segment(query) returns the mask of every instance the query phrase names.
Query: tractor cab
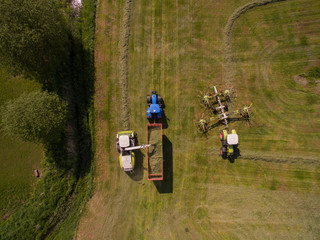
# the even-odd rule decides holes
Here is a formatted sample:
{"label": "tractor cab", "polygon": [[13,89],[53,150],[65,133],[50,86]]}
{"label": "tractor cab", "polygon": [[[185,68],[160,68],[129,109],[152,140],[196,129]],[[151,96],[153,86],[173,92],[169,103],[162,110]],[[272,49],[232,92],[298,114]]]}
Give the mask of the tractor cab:
{"label": "tractor cab", "polygon": [[230,145],[237,145],[239,140],[238,141],[238,136],[235,132],[235,134],[228,134],[227,137],[227,144]]}
{"label": "tractor cab", "polygon": [[157,119],[161,119],[162,117],[162,109],[163,101],[161,96],[156,94],[156,91],[152,91],[152,95],[150,98],[150,95],[147,95],[147,103],[149,107],[147,111],[147,117],[148,119],[152,119],[156,120]]}
{"label": "tractor cab", "polygon": [[135,144],[133,131],[122,131],[117,134],[117,148],[119,153],[119,160],[121,168],[126,172],[130,172],[133,171],[134,167],[135,160],[135,156],[134,152],[130,149],[131,146],[132,148]]}

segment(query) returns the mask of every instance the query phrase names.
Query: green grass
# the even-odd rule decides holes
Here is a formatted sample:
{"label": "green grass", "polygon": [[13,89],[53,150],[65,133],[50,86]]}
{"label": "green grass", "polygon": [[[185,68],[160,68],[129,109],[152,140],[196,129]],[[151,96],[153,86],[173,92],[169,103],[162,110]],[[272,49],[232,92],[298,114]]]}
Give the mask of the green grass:
{"label": "green grass", "polygon": [[[222,84],[226,73],[222,50],[222,30],[231,12],[248,1],[184,1],[168,4],[163,1],[134,1],[129,61],[129,92],[131,129],[138,133],[139,143],[146,143],[146,95],[155,89],[164,98],[168,127],[162,131],[168,140],[163,150],[169,152],[165,159],[172,162],[172,168],[166,171],[168,178],[161,186],[146,180],[146,171],[142,168],[134,170],[142,175],[139,181],[123,173],[119,167],[118,154],[113,144],[120,125],[119,113],[117,75],[119,21],[115,20],[107,26],[115,31],[108,37],[102,34],[106,15],[117,20],[121,9],[121,3],[101,2],[97,11],[106,11],[99,14],[97,21],[101,25],[97,34],[97,54],[106,62],[112,63],[106,77],[106,66],[101,68],[102,62],[97,62],[98,85],[112,86],[113,91],[104,96],[104,104],[98,104],[99,108],[108,105],[106,121],[100,118],[96,120],[106,133],[101,139],[103,156],[97,157],[97,190],[90,202],[85,216],[79,227],[78,236],[83,238],[106,239],[234,239],[313,238],[319,235],[319,162],[317,158],[320,152],[319,144],[318,102],[313,100],[314,113],[306,112],[303,108],[307,100],[306,93],[299,90],[297,86],[287,87],[293,76],[305,72],[313,61],[319,57],[319,21],[313,21],[313,31],[301,33],[306,22],[320,18],[318,1],[291,1],[272,4],[248,11],[235,25],[233,40],[234,67],[235,71],[234,89],[237,93],[236,105],[246,101],[253,102],[255,109],[255,119],[251,127],[242,122],[231,123],[236,128],[240,138],[241,157],[233,163],[221,158],[218,151],[220,144],[218,137],[219,128],[213,129],[207,137],[197,133],[193,123],[194,114],[202,111],[197,96],[203,88]],[[304,34],[307,38],[308,45],[301,46],[300,38]],[[146,169],[146,156],[142,165]],[[310,138],[316,143],[311,146]],[[297,160],[297,164],[292,164],[292,160]],[[249,44],[245,45],[244,38]]]}
{"label": "green grass", "polygon": [[[238,29],[234,35],[233,49],[234,55],[239,57],[245,55],[249,60],[257,59],[257,63],[251,61],[235,64],[236,70],[243,73],[234,87],[239,90],[243,85],[250,86],[247,90],[254,89],[249,92],[244,88],[239,95],[238,102],[248,100],[253,103],[257,110],[255,118],[257,124],[273,129],[268,134],[259,135],[257,131],[259,127],[248,129],[240,130],[239,134],[244,134],[243,144],[251,150],[253,146],[251,139],[246,137],[246,132],[262,140],[260,146],[257,150],[276,150],[298,155],[305,149],[304,155],[314,155],[319,154],[320,149],[309,146],[309,137],[302,137],[303,133],[311,131],[316,132],[320,130],[315,124],[316,110],[319,106],[317,94],[301,86],[293,80],[294,76],[307,72],[314,60],[319,58],[320,49],[316,39],[320,34],[316,27],[318,23],[314,23],[314,31],[306,31],[302,30],[294,24],[305,25],[310,19],[310,15],[318,18],[317,12],[320,6],[317,2],[294,1],[289,3],[279,3],[276,8],[271,5],[251,11],[246,14],[246,19],[240,18],[234,29]],[[242,32],[247,32],[246,37],[252,42],[257,42],[248,50],[244,51],[237,47],[242,45]],[[274,144],[265,149],[264,144],[266,138],[284,140],[287,144],[282,145]],[[288,12],[285,8],[294,6],[298,8],[299,4],[306,6],[308,10],[302,13],[297,10]],[[263,14],[277,20],[277,25],[270,24],[267,18],[259,18]],[[278,29],[285,30],[288,26],[292,30],[272,35]],[[254,26],[255,32],[249,31],[248,22]],[[308,44],[301,45],[301,38],[308,39]],[[258,79],[253,82],[249,77],[256,74]],[[255,138],[255,146],[260,141]],[[319,137],[315,139],[316,143],[320,141]],[[309,106],[304,109],[306,102]],[[308,92],[297,91],[301,89]],[[259,65],[259,71],[256,70]]]}
{"label": "green grass", "polygon": [[[0,202],[0,212],[1,220],[8,218],[15,210],[26,203],[30,196],[33,189],[33,186],[37,181],[34,175],[34,169],[40,169],[40,161],[43,157],[43,150],[41,146],[35,144],[22,142],[5,135],[4,131],[0,131],[0,195],[2,196]],[[40,84],[21,77],[13,77],[6,72],[1,66],[0,69],[0,107],[4,105],[7,100],[18,98],[23,93],[34,91],[40,91]]]}

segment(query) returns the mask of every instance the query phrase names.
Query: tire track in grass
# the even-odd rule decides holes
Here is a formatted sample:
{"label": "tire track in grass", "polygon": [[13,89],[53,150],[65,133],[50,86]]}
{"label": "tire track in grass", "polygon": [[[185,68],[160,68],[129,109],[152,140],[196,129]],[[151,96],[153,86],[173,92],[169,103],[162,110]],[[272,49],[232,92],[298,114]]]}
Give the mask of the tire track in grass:
{"label": "tire track in grass", "polygon": [[130,25],[132,11],[132,0],[126,0],[124,4],[123,11],[123,15],[121,25],[121,29],[119,43],[119,51],[120,55],[119,62],[119,82],[121,91],[120,94],[120,105],[121,103],[120,110],[121,110],[120,117],[121,124],[122,130],[130,130],[130,114],[129,110],[128,87],[128,76],[129,68],[128,64],[129,52]]}
{"label": "tire track in grass", "polygon": [[[320,157],[316,156],[306,156],[290,155],[286,155],[282,153],[280,154],[272,152],[273,153],[256,152],[248,150],[241,150],[241,154],[237,159],[252,161],[258,161],[275,163],[284,164],[291,164],[309,166],[316,167],[320,167]],[[216,155],[220,148],[216,148],[212,147],[210,151],[208,153],[211,155]]]}
{"label": "tire track in grass", "polygon": [[272,3],[284,1],[287,1],[285,0],[258,0],[246,4],[236,9],[231,15],[228,19],[228,20],[223,32],[223,38],[224,56],[226,73],[225,78],[225,82],[228,87],[232,86],[235,73],[234,68],[232,61],[232,34],[233,28],[236,22],[240,16],[244,14],[249,10],[254,8]]}
{"label": "tire track in grass", "polygon": [[254,161],[272,162],[274,163],[293,164],[307,165],[312,166],[319,167],[320,165],[320,159],[319,157],[311,156],[309,157],[305,156],[289,156],[274,154],[259,154],[253,153],[255,154],[250,153],[246,152],[248,153],[243,154],[243,159]]}

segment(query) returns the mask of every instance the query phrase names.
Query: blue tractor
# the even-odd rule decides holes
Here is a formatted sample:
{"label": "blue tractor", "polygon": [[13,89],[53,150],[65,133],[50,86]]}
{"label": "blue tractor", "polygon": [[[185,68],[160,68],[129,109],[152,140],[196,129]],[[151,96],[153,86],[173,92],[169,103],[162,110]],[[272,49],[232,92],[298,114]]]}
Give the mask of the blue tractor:
{"label": "blue tractor", "polygon": [[163,105],[163,101],[161,96],[156,94],[156,91],[152,91],[152,95],[150,98],[150,95],[147,95],[147,102],[149,109],[148,107],[147,114],[147,118],[151,120],[161,119],[163,114],[163,110],[162,109]]}

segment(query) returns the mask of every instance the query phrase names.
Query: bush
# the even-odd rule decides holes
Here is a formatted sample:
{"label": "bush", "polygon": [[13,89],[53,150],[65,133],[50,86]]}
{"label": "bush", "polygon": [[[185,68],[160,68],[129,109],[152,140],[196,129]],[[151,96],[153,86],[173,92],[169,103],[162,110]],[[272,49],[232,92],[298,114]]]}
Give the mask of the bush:
{"label": "bush", "polygon": [[8,134],[19,138],[24,141],[30,141],[40,143],[50,142],[58,139],[65,128],[67,115],[67,103],[61,99],[60,99],[58,95],[53,93],[50,93],[46,92],[33,92],[28,94],[24,94],[15,100],[9,102],[3,107],[1,123],[3,128]]}

